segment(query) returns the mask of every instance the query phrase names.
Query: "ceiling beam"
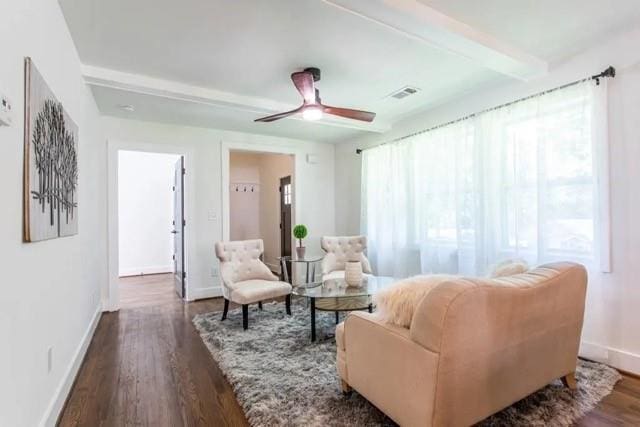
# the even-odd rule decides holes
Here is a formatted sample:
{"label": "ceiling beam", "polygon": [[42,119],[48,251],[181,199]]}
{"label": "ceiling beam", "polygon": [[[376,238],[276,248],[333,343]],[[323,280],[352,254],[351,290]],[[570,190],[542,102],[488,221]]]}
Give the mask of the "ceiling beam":
{"label": "ceiling beam", "polygon": [[442,50],[468,59],[487,68],[520,80],[526,81],[547,74],[548,64],[544,61],[517,48],[450,17],[416,0],[322,0],[327,4],[382,26],[388,29]]}
{"label": "ceiling beam", "polygon": [[[84,65],[82,71],[85,82],[90,85],[117,89],[142,94],[213,106],[223,108],[252,113],[259,117],[297,108],[300,105],[293,105],[279,102],[264,98],[248,96],[190,85],[174,81],[161,79],[104,68]],[[390,124],[378,121],[371,123],[362,122],[335,117],[325,116],[323,119],[313,122],[322,125],[347,128],[377,133],[384,133],[391,129]],[[300,116],[292,116],[286,119],[303,120]]]}

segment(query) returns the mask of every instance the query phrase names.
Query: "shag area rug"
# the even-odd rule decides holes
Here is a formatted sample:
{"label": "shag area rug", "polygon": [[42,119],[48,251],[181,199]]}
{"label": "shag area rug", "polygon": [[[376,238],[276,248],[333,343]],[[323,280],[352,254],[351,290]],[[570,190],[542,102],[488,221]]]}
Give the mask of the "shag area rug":
{"label": "shag area rug", "polygon": [[[216,312],[197,315],[193,321],[207,347],[232,386],[250,424],[256,426],[394,426],[393,422],[356,392],[346,396],[341,393],[335,364],[336,348],[334,339],[322,339],[323,333],[333,333],[335,325],[334,313],[317,313],[318,342],[311,343],[309,311],[301,304],[292,304],[293,317],[285,315],[284,303],[269,303],[260,312],[257,307],[250,307],[248,331],[243,331],[241,310],[229,310],[227,321],[220,321],[221,313]],[[572,393],[558,381],[551,384],[480,423],[481,426],[568,426],[597,405],[600,400],[611,392],[615,383],[621,378],[617,371],[605,365],[579,360],[577,374],[578,390]]]}

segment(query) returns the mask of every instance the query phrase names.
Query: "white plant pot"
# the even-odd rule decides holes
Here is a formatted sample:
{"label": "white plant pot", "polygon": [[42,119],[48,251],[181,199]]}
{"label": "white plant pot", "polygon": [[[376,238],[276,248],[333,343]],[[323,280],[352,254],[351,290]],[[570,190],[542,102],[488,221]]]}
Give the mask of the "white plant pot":
{"label": "white plant pot", "polygon": [[363,277],[362,265],[360,261],[347,261],[345,264],[345,282],[350,286],[356,287],[361,285]]}
{"label": "white plant pot", "polygon": [[306,247],[296,247],[296,252],[298,260],[299,259],[304,259],[306,250]]}

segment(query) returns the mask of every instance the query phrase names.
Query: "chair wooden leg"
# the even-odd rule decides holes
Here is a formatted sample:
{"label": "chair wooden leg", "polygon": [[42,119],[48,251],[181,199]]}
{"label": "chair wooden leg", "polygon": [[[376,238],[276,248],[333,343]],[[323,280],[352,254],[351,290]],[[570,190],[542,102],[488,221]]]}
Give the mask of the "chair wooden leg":
{"label": "chair wooden leg", "polygon": [[341,388],[343,393],[346,394],[350,393],[352,390],[348,383],[343,379],[341,379]]}
{"label": "chair wooden leg", "polygon": [[227,317],[229,305],[229,300],[225,298],[224,301],[224,307],[223,311],[222,318],[221,320],[225,320]]}
{"label": "chair wooden leg", "polygon": [[259,310],[263,310],[263,308],[262,301],[259,301],[258,304]]}
{"label": "chair wooden leg", "polygon": [[572,372],[562,377],[561,380],[565,387],[569,388],[571,390],[576,390],[577,388],[577,383],[575,378],[575,374],[576,373]]}
{"label": "chair wooden leg", "polygon": [[288,294],[285,299],[286,309],[286,311],[287,315],[291,315],[291,294]]}
{"label": "chair wooden leg", "polygon": [[242,306],[243,324],[243,329],[246,330],[248,329],[248,306],[247,304],[243,304]]}

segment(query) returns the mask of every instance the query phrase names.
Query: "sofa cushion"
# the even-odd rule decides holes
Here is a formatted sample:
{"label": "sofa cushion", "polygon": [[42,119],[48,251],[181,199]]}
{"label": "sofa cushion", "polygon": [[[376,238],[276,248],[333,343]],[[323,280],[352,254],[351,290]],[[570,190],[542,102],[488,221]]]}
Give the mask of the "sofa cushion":
{"label": "sofa cushion", "polygon": [[239,304],[249,304],[290,294],[292,289],[290,284],[285,282],[264,280],[256,279],[258,280],[248,280],[240,282],[235,282],[229,286],[231,291],[231,300]]}
{"label": "sofa cushion", "polygon": [[529,269],[527,262],[521,259],[512,259],[501,262],[494,267],[490,276],[492,278],[504,277],[511,276],[524,273],[528,271]]}
{"label": "sofa cushion", "polygon": [[412,277],[402,280],[383,290],[373,295],[374,302],[377,306],[377,313],[384,322],[407,328],[411,325],[412,318],[417,306],[424,297],[435,287],[441,283],[454,279],[458,276],[439,274],[433,275],[421,275]]}

